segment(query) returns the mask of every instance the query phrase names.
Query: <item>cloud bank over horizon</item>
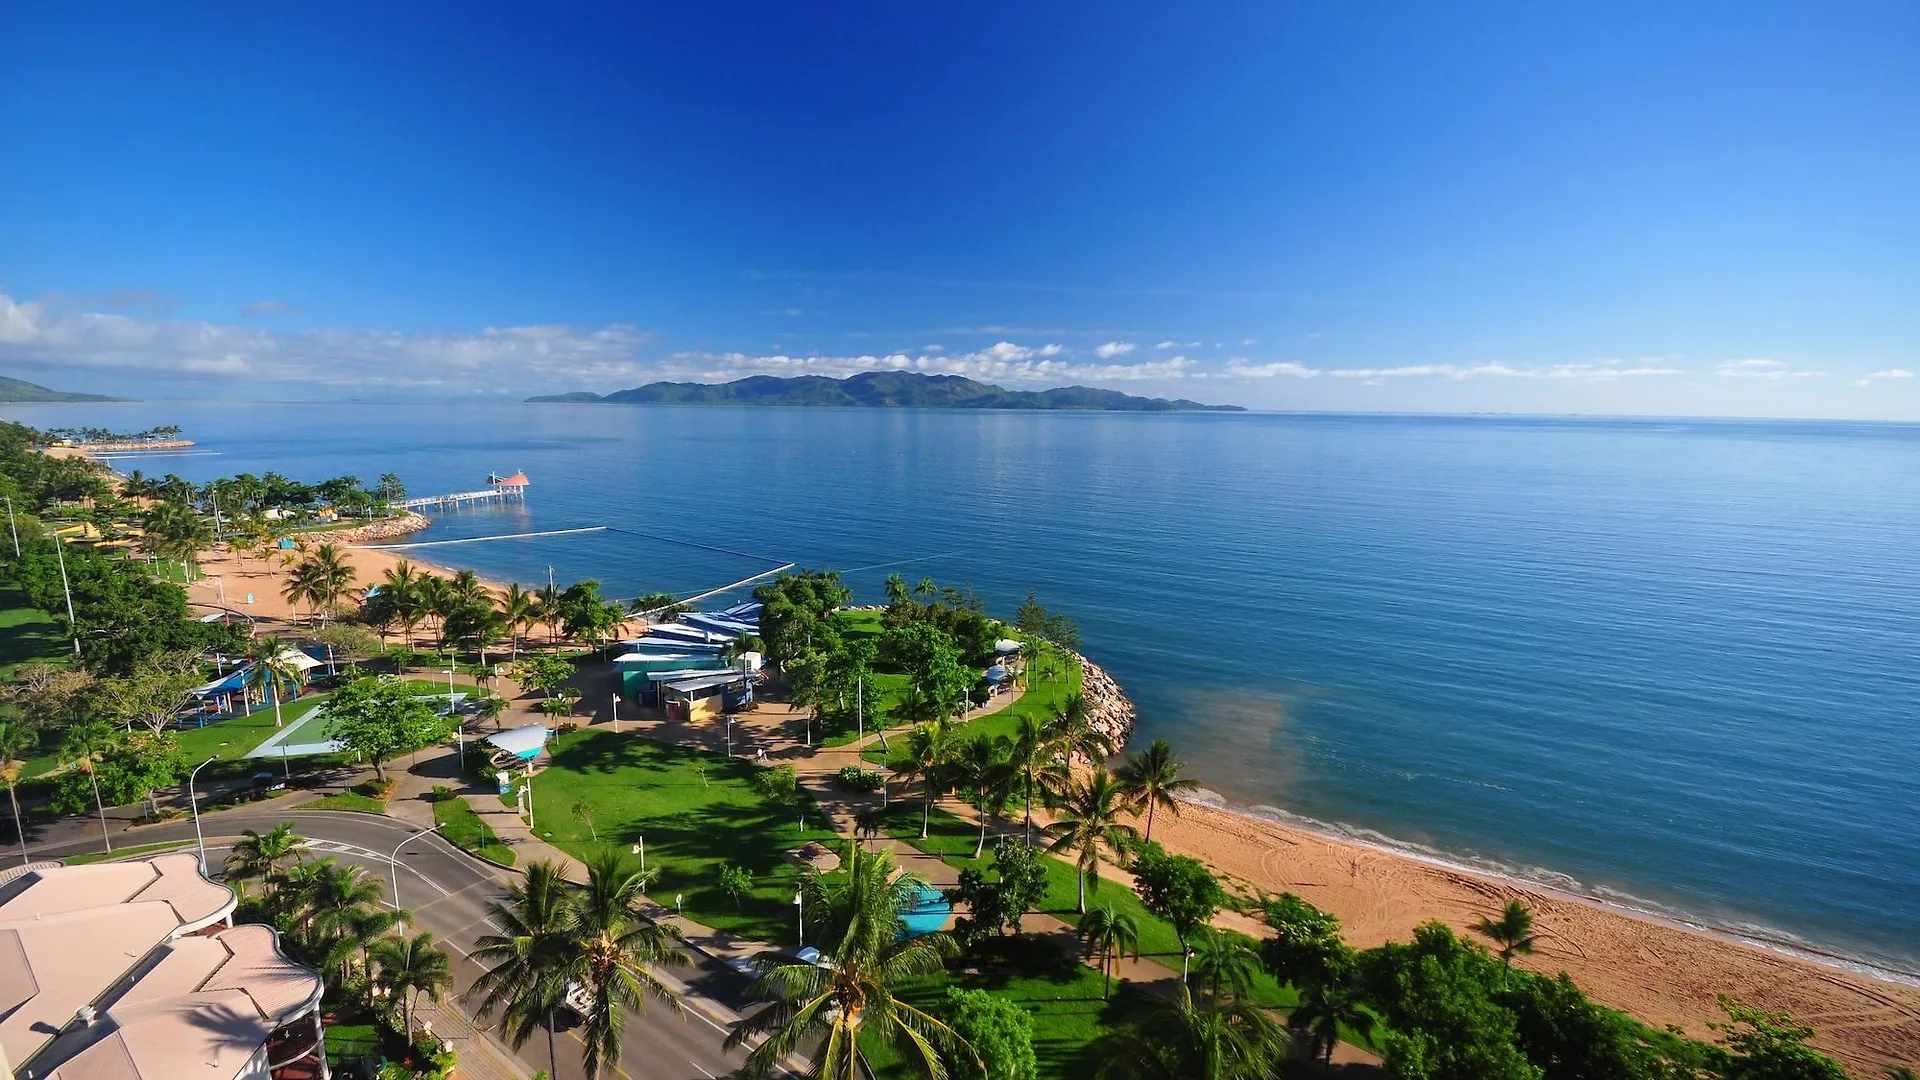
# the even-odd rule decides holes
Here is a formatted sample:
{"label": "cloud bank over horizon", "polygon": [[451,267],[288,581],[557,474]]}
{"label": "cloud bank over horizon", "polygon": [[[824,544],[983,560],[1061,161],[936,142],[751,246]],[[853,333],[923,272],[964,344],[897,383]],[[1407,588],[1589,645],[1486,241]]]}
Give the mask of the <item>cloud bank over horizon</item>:
{"label": "cloud bank over horizon", "polygon": [[[1083,384],[1258,407],[1369,408],[1366,398],[1296,398],[1307,387],[1421,386],[1428,395],[1449,384],[1496,383],[1614,387],[1650,383],[1867,386],[1911,383],[1913,372],[1898,366],[1836,377],[1828,371],[1785,360],[1753,357],[1689,363],[1658,356],[1551,363],[1504,362],[1347,365],[1252,357],[1224,344],[1164,339],[1150,346],[1119,338],[1090,345],[1004,339],[970,348],[931,342],[887,351],[671,349],[660,332],[618,321],[594,328],[547,324],[488,326],[465,332],[415,332],[323,327],[293,330],[166,317],[169,305],[60,294],[24,302],[0,291],[0,369],[59,389],[188,396],[215,391],[267,397],[515,398],[571,390],[609,392],[657,381],[723,382],[755,375],[844,377],[873,370],[957,375],[1022,389]],[[243,319],[300,313],[301,306],[276,299],[248,303]],[[948,331],[1020,333],[1020,327],[946,327]],[[1637,411],[1628,402],[1594,411]],[[1377,406],[1405,409],[1403,400]]]}

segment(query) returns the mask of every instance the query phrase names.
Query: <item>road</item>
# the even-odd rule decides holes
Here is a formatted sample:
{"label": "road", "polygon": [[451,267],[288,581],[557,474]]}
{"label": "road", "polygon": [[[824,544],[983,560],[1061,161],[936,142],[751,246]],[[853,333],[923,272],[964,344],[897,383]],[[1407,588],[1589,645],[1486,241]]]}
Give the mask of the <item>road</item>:
{"label": "road", "polygon": [[[449,951],[460,996],[482,971],[468,958],[478,938],[495,931],[486,919],[486,903],[505,898],[507,884],[478,862],[433,834],[407,839],[417,831],[404,823],[368,815],[320,811],[257,812],[242,809],[204,817],[209,871],[218,877],[232,841],[248,828],[262,831],[291,820],[314,852],[366,867],[387,888],[386,902],[393,903],[394,868],[388,857],[397,849],[399,901],[412,912],[417,929],[433,933]],[[652,1002],[638,1015],[630,1015],[618,1068],[608,1072],[632,1080],[713,1080],[738,1070],[745,1055],[720,1049],[730,1023],[745,1006],[747,979],[719,962],[694,953],[695,965],[661,973],[668,982],[683,991],[687,1009],[678,1016],[662,1003]],[[581,1043],[572,1032],[563,1032],[556,1044],[560,1077],[582,1076]],[[141,828],[137,843],[148,844],[194,838],[191,822]],[[536,1037],[517,1052],[528,1071],[549,1068],[546,1038]],[[98,850],[97,839],[35,846],[36,859]],[[445,1002],[449,1011],[469,1015],[470,1009],[454,995]],[[471,1033],[440,1033],[451,1036],[457,1048]]]}

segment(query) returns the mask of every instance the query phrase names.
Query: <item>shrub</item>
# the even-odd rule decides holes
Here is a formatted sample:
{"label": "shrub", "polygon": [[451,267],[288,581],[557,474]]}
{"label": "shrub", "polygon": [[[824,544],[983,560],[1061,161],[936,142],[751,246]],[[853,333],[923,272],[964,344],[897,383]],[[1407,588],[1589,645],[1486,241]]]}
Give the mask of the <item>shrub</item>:
{"label": "shrub", "polygon": [[978,1054],[978,1061],[964,1054],[957,1056],[952,1075],[970,1080],[1035,1080],[1038,1068],[1032,1044],[1032,1020],[1017,1003],[984,990],[965,990],[949,987],[947,993],[951,1028]]}
{"label": "shrub", "polygon": [[879,771],[864,769],[856,765],[847,765],[840,769],[837,776],[839,784],[845,789],[856,792],[870,793],[879,790],[884,781]]}

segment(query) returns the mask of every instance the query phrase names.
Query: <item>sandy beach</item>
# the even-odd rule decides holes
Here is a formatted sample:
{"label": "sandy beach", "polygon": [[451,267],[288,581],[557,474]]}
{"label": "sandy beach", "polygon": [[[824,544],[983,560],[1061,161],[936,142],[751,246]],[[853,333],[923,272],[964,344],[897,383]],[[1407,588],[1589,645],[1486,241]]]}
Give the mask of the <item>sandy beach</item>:
{"label": "sandy beach", "polygon": [[1361,948],[1409,938],[1418,923],[1437,918],[1463,932],[1479,916],[1494,914],[1511,897],[1520,897],[1535,911],[1538,939],[1535,954],[1517,961],[1523,966],[1550,974],[1564,970],[1595,998],[1655,1026],[1678,1025],[1694,1038],[1713,1039],[1706,1022],[1723,1019],[1716,996],[1725,993],[1750,1005],[1787,1010],[1819,1030],[1818,1043],[1860,1077],[1877,1076],[1888,1063],[1920,1063],[1920,987],[1888,981],[1593,902],[1482,876],[1213,807],[1187,803],[1179,817],[1161,815],[1154,833],[1170,849],[1201,858],[1216,869],[1271,892],[1290,891],[1341,917],[1348,941]]}

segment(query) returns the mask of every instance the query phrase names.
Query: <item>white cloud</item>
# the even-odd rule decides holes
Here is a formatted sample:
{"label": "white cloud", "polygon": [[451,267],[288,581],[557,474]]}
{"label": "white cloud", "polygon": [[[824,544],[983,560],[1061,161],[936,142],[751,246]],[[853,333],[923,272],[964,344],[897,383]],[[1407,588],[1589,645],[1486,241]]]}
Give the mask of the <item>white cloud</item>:
{"label": "white cloud", "polygon": [[1717,377],[1774,380],[1824,377],[1826,372],[1795,370],[1785,361],[1763,358],[1753,358],[1720,362],[1713,371]]}
{"label": "white cloud", "polygon": [[1241,345],[1244,347],[1254,345],[1258,339],[1250,337],[1242,340]]}
{"label": "white cloud", "polygon": [[1052,356],[1057,355],[1064,351],[1064,346],[1057,344],[1049,344],[1041,347],[1037,353],[1042,356]]}
{"label": "white cloud", "polygon": [[1154,348],[1161,350],[1165,350],[1181,348],[1195,348],[1200,347],[1202,343],[1198,341],[1194,341],[1183,343],[1170,340],[1158,342]]}
{"label": "white cloud", "polygon": [[1867,386],[1877,381],[1893,379],[1910,379],[1915,378],[1914,372],[1900,368],[1894,368],[1870,373],[1857,381],[1855,385],[1860,386]]}
{"label": "white cloud", "polygon": [[1095,351],[1096,355],[1103,359],[1109,359],[1129,353],[1135,350],[1135,344],[1129,342],[1111,341],[1096,347]]}
{"label": "white cloud", "polygon": [[1277,376],[1312,378],[1324,375],[1336,378],[1361,380],[1364,385],[1379,385],[1388,379],[1411,378],[1443,378],[1457,380],[1479,378],[1552,379],[1588,381],[1610,381],[1622,378],[1682,375],[1685,370],[1654,360],[1638,362],[1630,366],[1624,360],[1612,359],[1591,362],[1517,366],[1500,363],[1486,363],[1477,365],[1429,364],[1374,368],[1347,368],[1321,369],[1290,361],[1257,364],[1235,358],[1221,374],[1225,378],[1266,378]]}
{"label": "white cloud", "polygon": [[923,346],[921,351],[929,353],[938,353],[944,351],[944,346],[937,344],[929,344]]}
{"label": "white cloud", "polygon": [[945,355],[868,354],[852,355],[754,355],[739,353],[678,352],[668,357],[651,376],[657,378],[718,383],[761,373],[784,376],[821,375],[839,378],[870,371],[909,371],[927,374],[953,374],[1001,384],[1057,386],[1084,381],[1096,383],[1187,378],[1193,363],[1184,356],[1127,364],[1088,363],[1057,359],[1061,348],[1032,348],[1004,341],[978,351]]}

